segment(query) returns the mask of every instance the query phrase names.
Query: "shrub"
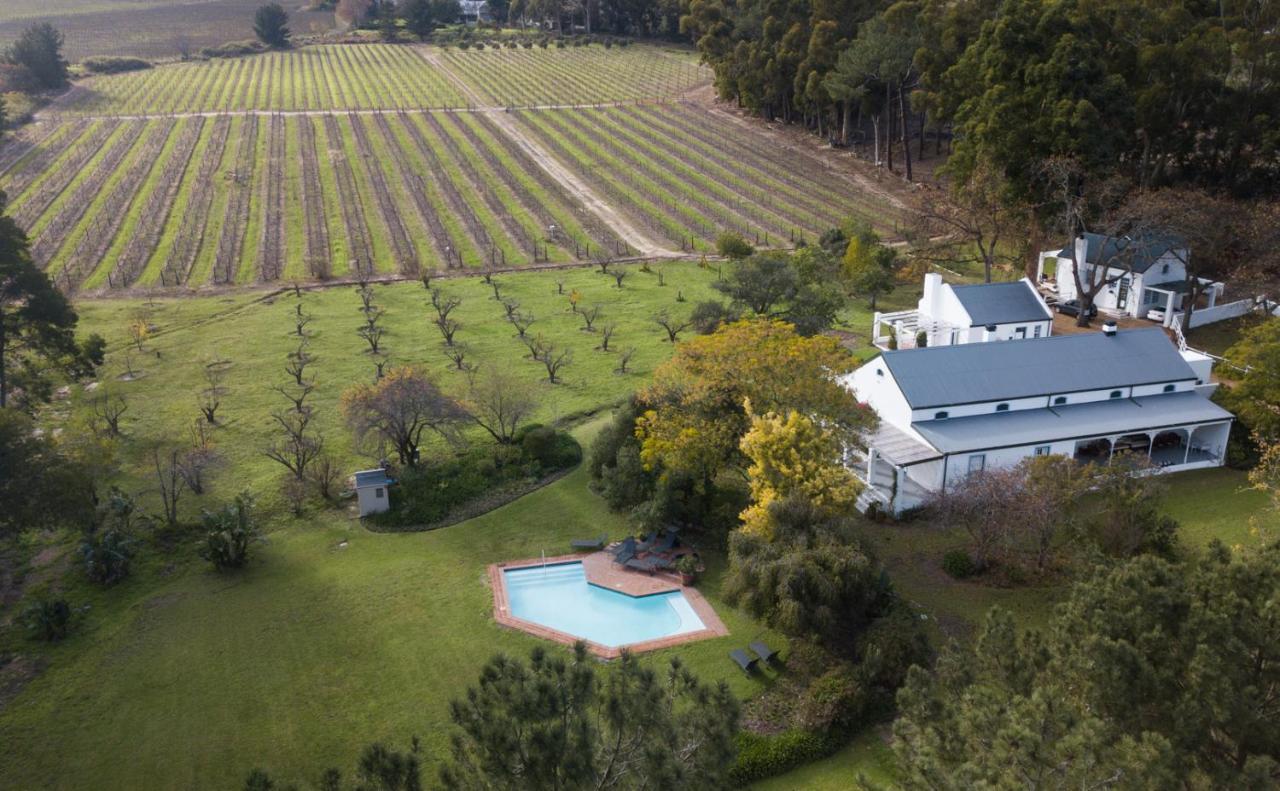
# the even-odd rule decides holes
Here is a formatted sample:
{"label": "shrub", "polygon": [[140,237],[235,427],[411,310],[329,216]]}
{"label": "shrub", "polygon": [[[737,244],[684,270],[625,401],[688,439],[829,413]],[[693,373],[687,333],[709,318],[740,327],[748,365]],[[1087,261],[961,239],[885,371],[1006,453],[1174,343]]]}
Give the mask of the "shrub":
{"label": "shrub", "polygon": [[735,322],[738,318],[738,314],[732,307],[716,300],[707,300],[696,304],[689,318],[696,332],[700,334],[707,335],[714,333],[722,324]]}
{"label": "shrub", "polygon": [[921,330],[916,333],[916,344],[917,348],[926,348],[928,345],[928,332]]}
{"label": "shrub", "polygon": [[207,58],[231,58],[258,53],[265,50],[265,45],[255,40],[230,41],[214,47],[201,48],[200,54]]}
{"label": "shrub", "polygon": [[944,572],[953,578],[960,580],[969,578],[978,573],[979,569],[976,563],[966,551],[957,549],[946,552],[943,557],[941,566]]}
{"label": "shrub", "polygon": [[567,468],[577,464],[582,458],[581,446],[565,432],[558,432],[549,427],[538,427],[525,432],[521,440],[521,448],[526,458],[537,463],[543,471],[548,472]]}
{"label": "shrub", "polygon": [[253,498],[246,492],[237,496],[234,502],[217,511],[202,511],[201,519],[206,531],[205,541],[198,553],[220,570],[242,567],[248,562],[250,545],[261,539],[253,513]]}
{"label": "shrub", "polygon": [[110,74],[149,69],[152,68],[152,64],[142,58],[119,56],[95,56],[84,59],[81,64],[88,72],[103,74]]}
{"label": "shrub", "polygon": [[60,640],[66,636],[69,631],[72,613],[69,604],[62,599],[36,601],[23,611],[22,619],[30,635],[35,639],[51,642]]}
{"label": "shrub", "polygon": [[814,680],[805,690],[797,712],[798,721],[806,731],[825,733],[842,733],[850,731],[859,724],[867,704],[866,691],[857,673],[851,665],[842,664]]}
{"label": "shrub", "polygon": [[127,577],[130,570],[130,562],[134,553],[135,541],[121,531],[114,529],[105,529],[85,538],[79,549],[79,553],[85,565],[86,574],[91,581],[104,586],[111,586]]}
{"label": "shrub", "polygon": [[740,234],[730,231],[724,231],[717,237],[716,248],[719,254],[732,260],[739,260],[747,258],[754,252],[754,248]]}
{"label": "shrub", "polygon": [[730,773],[730,779],[736,788],[784,773],[798,766],[817,760],[831,753],[838,745],[827,736],[800,730],[790,730],[774,736],[767,736],[746,731],[737,735],[738,753],[736,763]]}
{"label": "shrub", "polygon": [[560,49],[564,49],[567,45],[563,39],[556,39],[556,48]]}

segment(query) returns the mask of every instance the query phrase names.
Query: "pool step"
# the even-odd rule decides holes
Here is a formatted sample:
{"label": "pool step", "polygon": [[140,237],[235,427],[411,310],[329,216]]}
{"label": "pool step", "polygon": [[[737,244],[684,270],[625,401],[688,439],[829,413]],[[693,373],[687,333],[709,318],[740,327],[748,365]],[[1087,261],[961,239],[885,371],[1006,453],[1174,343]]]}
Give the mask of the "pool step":
{"label": "pool step", "polygon": [[506,583],[509,588],[534,587],[550,583],[559,583],[577,580],[585,580],[584,571],[581,564],[565,564],[549,565],[544,568],[534,567],[506,573]]}

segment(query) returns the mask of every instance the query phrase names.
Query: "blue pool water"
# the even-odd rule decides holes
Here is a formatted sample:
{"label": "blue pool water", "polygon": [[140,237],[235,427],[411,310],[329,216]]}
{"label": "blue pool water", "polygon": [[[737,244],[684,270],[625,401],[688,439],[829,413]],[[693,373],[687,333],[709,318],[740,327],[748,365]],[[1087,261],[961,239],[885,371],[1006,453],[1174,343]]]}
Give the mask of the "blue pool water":
{"label": "blue pool water", "polygon": [[680,591],[636,597],[588,584],[582,563],[575,562],[504,571],[510,615],[609,647],[616,647],[705,629],[703,623]]}

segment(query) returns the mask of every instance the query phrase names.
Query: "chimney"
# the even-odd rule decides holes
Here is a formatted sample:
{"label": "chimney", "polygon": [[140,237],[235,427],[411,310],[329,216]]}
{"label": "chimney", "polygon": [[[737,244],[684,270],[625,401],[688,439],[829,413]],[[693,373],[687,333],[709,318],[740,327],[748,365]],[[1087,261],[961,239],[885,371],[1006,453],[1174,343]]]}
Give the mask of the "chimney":
{"label": "chimney", "polygon": [[941,273],[930,272],[925,274],[922,297],[919,308],[922,313],[935,317],[940,307],[939,300],[943,283]]}
{"label": "chimney", "polygon": [[1117,326],[1116,322],[1112,320],[1107,320],[1102,326],[1102,332],[1109,337],[1114,337],[1117,332]]}

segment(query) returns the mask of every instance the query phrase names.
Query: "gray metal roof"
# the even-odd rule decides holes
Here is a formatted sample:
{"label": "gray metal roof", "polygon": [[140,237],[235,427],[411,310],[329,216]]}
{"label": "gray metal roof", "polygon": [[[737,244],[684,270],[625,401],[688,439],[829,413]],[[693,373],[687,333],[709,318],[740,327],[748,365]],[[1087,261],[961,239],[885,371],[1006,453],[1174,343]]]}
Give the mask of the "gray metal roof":
{"label": "gray metal roof", "polygon": [[1052,315],[1025,281],[1020,280],[1015,282],[952,286],[953,291],[970,317],[973,326],[1052,320]]}
{"label": "gray metal roof", "polygon": [[884,352],[880,361],[887,365],[911,407],[920,409],[981,402],[988,402],[1154,383],[1193,380],[1197,377],[1161,328],[1145,328],[1120,331],[1111,336],[1101,332],[1054,336],[1047,338],[966,344]]}
{"label": "gray metal roof", "polygon": [[1078,439],[1229,420],[1233,415],[1196,392],[1184,391],[1129,399],[1118,399],[1058,407],[993,413],[976,416],[916,422],[913,427],[939,451],[950,454],[1006,447],[1032,445],[1059,440]]}
{"label": "gray metal roof", "polygon": [[[1092,264],[1104,263],[1111,268],[1121,269],[1131,261],[1133,272],[1144,273],[1165,253],[1183,244],[1180,240],[1160,235],[1150,235],[1134,239],[1090,233],[1085,233],[1086,247],[1086,262]],[[1058,257],[1071,258],[1073,254],[1072,248],[1068,246],[1059,251]]]}
{"label": "gray metal roof", "polygon": [[362,488],[388,485],[392,482],[383,469],[376,469],[374,470],[359,471],[355,473],[355,482],[356,488]]}

